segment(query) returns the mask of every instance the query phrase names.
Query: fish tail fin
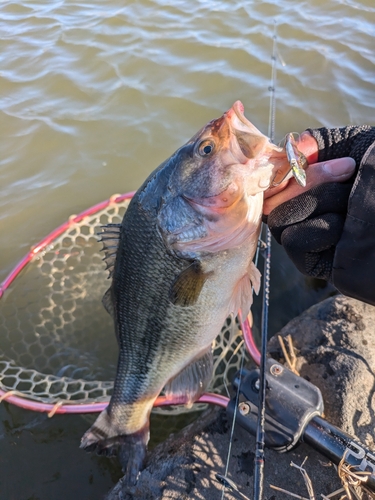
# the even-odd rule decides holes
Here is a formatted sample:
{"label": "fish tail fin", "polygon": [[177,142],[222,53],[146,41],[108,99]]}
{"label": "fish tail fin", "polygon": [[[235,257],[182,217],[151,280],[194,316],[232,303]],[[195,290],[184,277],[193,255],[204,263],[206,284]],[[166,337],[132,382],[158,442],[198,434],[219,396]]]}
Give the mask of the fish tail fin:
{"label": "fish tail fin", "polygon": [[132,486],[136,484],[139,474],[143,467],[144,461],[146,454],[146,449],[149,438],[149,423],[139,430],[131,434],[123,434],[119,433],[106,409],[99,416],[95,422],[82,438],[80,448],[84,449],[89,452],[94,451],[99,455],[112,456],[117,454],[124,473],[123,486]]}
{"label": "fish tail fin", "polygon": [[123,484],[125,486],[132,486],[136,484],[140,473],[144,466],[144,461],[146,456],[147,444],[149,437],[149,425],[147,425],[147,429],[144,428],[134,434],[128,435],[120,446],[119,448],[118,457],[124,473]]}

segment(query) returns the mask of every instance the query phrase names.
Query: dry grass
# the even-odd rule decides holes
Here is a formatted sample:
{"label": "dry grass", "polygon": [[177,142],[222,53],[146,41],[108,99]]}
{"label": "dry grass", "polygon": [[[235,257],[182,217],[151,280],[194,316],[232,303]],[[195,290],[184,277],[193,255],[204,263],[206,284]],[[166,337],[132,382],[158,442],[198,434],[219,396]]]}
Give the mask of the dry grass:
{"label": "dry grass", "polygon": [[[345,463],[346,453],[345,453],[337,469],[338,475],[343,485],[343,487],[327,495],[319,495],[325,500],[333,500],[334,498],[339,496],[339,500],[362,500],[364,492],[367,496],[366,498],[375,499],[375,494],[366,488],[366,482],[371,472],[353,470],[353,467]],[[292,461],[290,465],[300,471],[303,477],[307,491],[308,497],[280,488],[274,485],[270,485],[270,488],[301,500],[316,500],[316,498],[311,480],[304,466],[305,463],[308,457],[306,457],[300,466],[296,465]]]}
{"label": "dry grass", "polygon": [[299,376],[299,372],[296,368],[297,358],[293,344],[291,335],[290,334],[286,336],[286,337],[289,353],[287,351],[284,338],[280,335],[278,335],[278,339],[285,359],[289,369],[298,376]]}

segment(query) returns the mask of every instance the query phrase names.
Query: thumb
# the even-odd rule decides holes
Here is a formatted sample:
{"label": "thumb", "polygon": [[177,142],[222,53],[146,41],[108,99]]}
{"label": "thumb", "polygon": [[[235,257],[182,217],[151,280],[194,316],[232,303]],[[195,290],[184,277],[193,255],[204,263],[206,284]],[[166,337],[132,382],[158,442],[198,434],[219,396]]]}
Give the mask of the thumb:
{"label": "thumb", "polygon": [[[317,173],[317,181],[319,181],[319,176],[321,179],[321,183],[334,181],[335,182],[342,180],[347,180],[354,173],[356,164],[353,158],[347,157],[339,158],[332,160],[319,164],[314,164],[317,168],[316,175]],[[319,165],[321,165],[321,172],[319,172]]]}

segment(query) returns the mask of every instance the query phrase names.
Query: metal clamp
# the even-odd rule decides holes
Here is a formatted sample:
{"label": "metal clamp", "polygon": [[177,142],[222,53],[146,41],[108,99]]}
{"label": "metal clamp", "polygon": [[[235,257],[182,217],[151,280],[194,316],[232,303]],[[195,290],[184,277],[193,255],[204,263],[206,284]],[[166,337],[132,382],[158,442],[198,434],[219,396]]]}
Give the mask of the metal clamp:
{"label": "metal clamp", "polygon": [[[280,452],[285,452],[293,448],[299,441],[308,422],[315,416],[320,416],[323,412],[323,402],[321,394],[318,388],[304,379],[296,375],[273,359],[268,358],[266,362],[266,405],[265,428],[265,442],[267,447],[272,448]],[[244,428],[254,435],[256,434],[256,427],[258,415],[259,397],[259,368],[251,371],[243,370],[237,374],[233,382],[235,389],[239,388],[239,398],[237,411],[235,412],[236,400],[231,400],[227,408],[227,413],[231,420],[236,412],[236,421]]]}

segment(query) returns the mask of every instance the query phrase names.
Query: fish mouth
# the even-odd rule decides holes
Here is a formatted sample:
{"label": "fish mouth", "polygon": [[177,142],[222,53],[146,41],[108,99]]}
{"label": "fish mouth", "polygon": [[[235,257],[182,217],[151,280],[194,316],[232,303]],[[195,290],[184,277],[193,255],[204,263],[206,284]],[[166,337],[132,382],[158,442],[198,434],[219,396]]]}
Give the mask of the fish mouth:
{"label": "fish mouth", "polygon": [[237,100],[230,109],[227,113],[227,116],[230,121],[232,128],[239,130],[248,130],[249,127],[253,129],[253,126],[245,116],[244,113],[245,109],[243,103],[239,100]]}
{"label": "fish mouth", "polygon": [[244,109],[245,109],[243,104],[241,101],[237,100],[233,105],[232,107],[236,115],[241,122],[246,123],[247,121],[247,120],[244,115]]}

